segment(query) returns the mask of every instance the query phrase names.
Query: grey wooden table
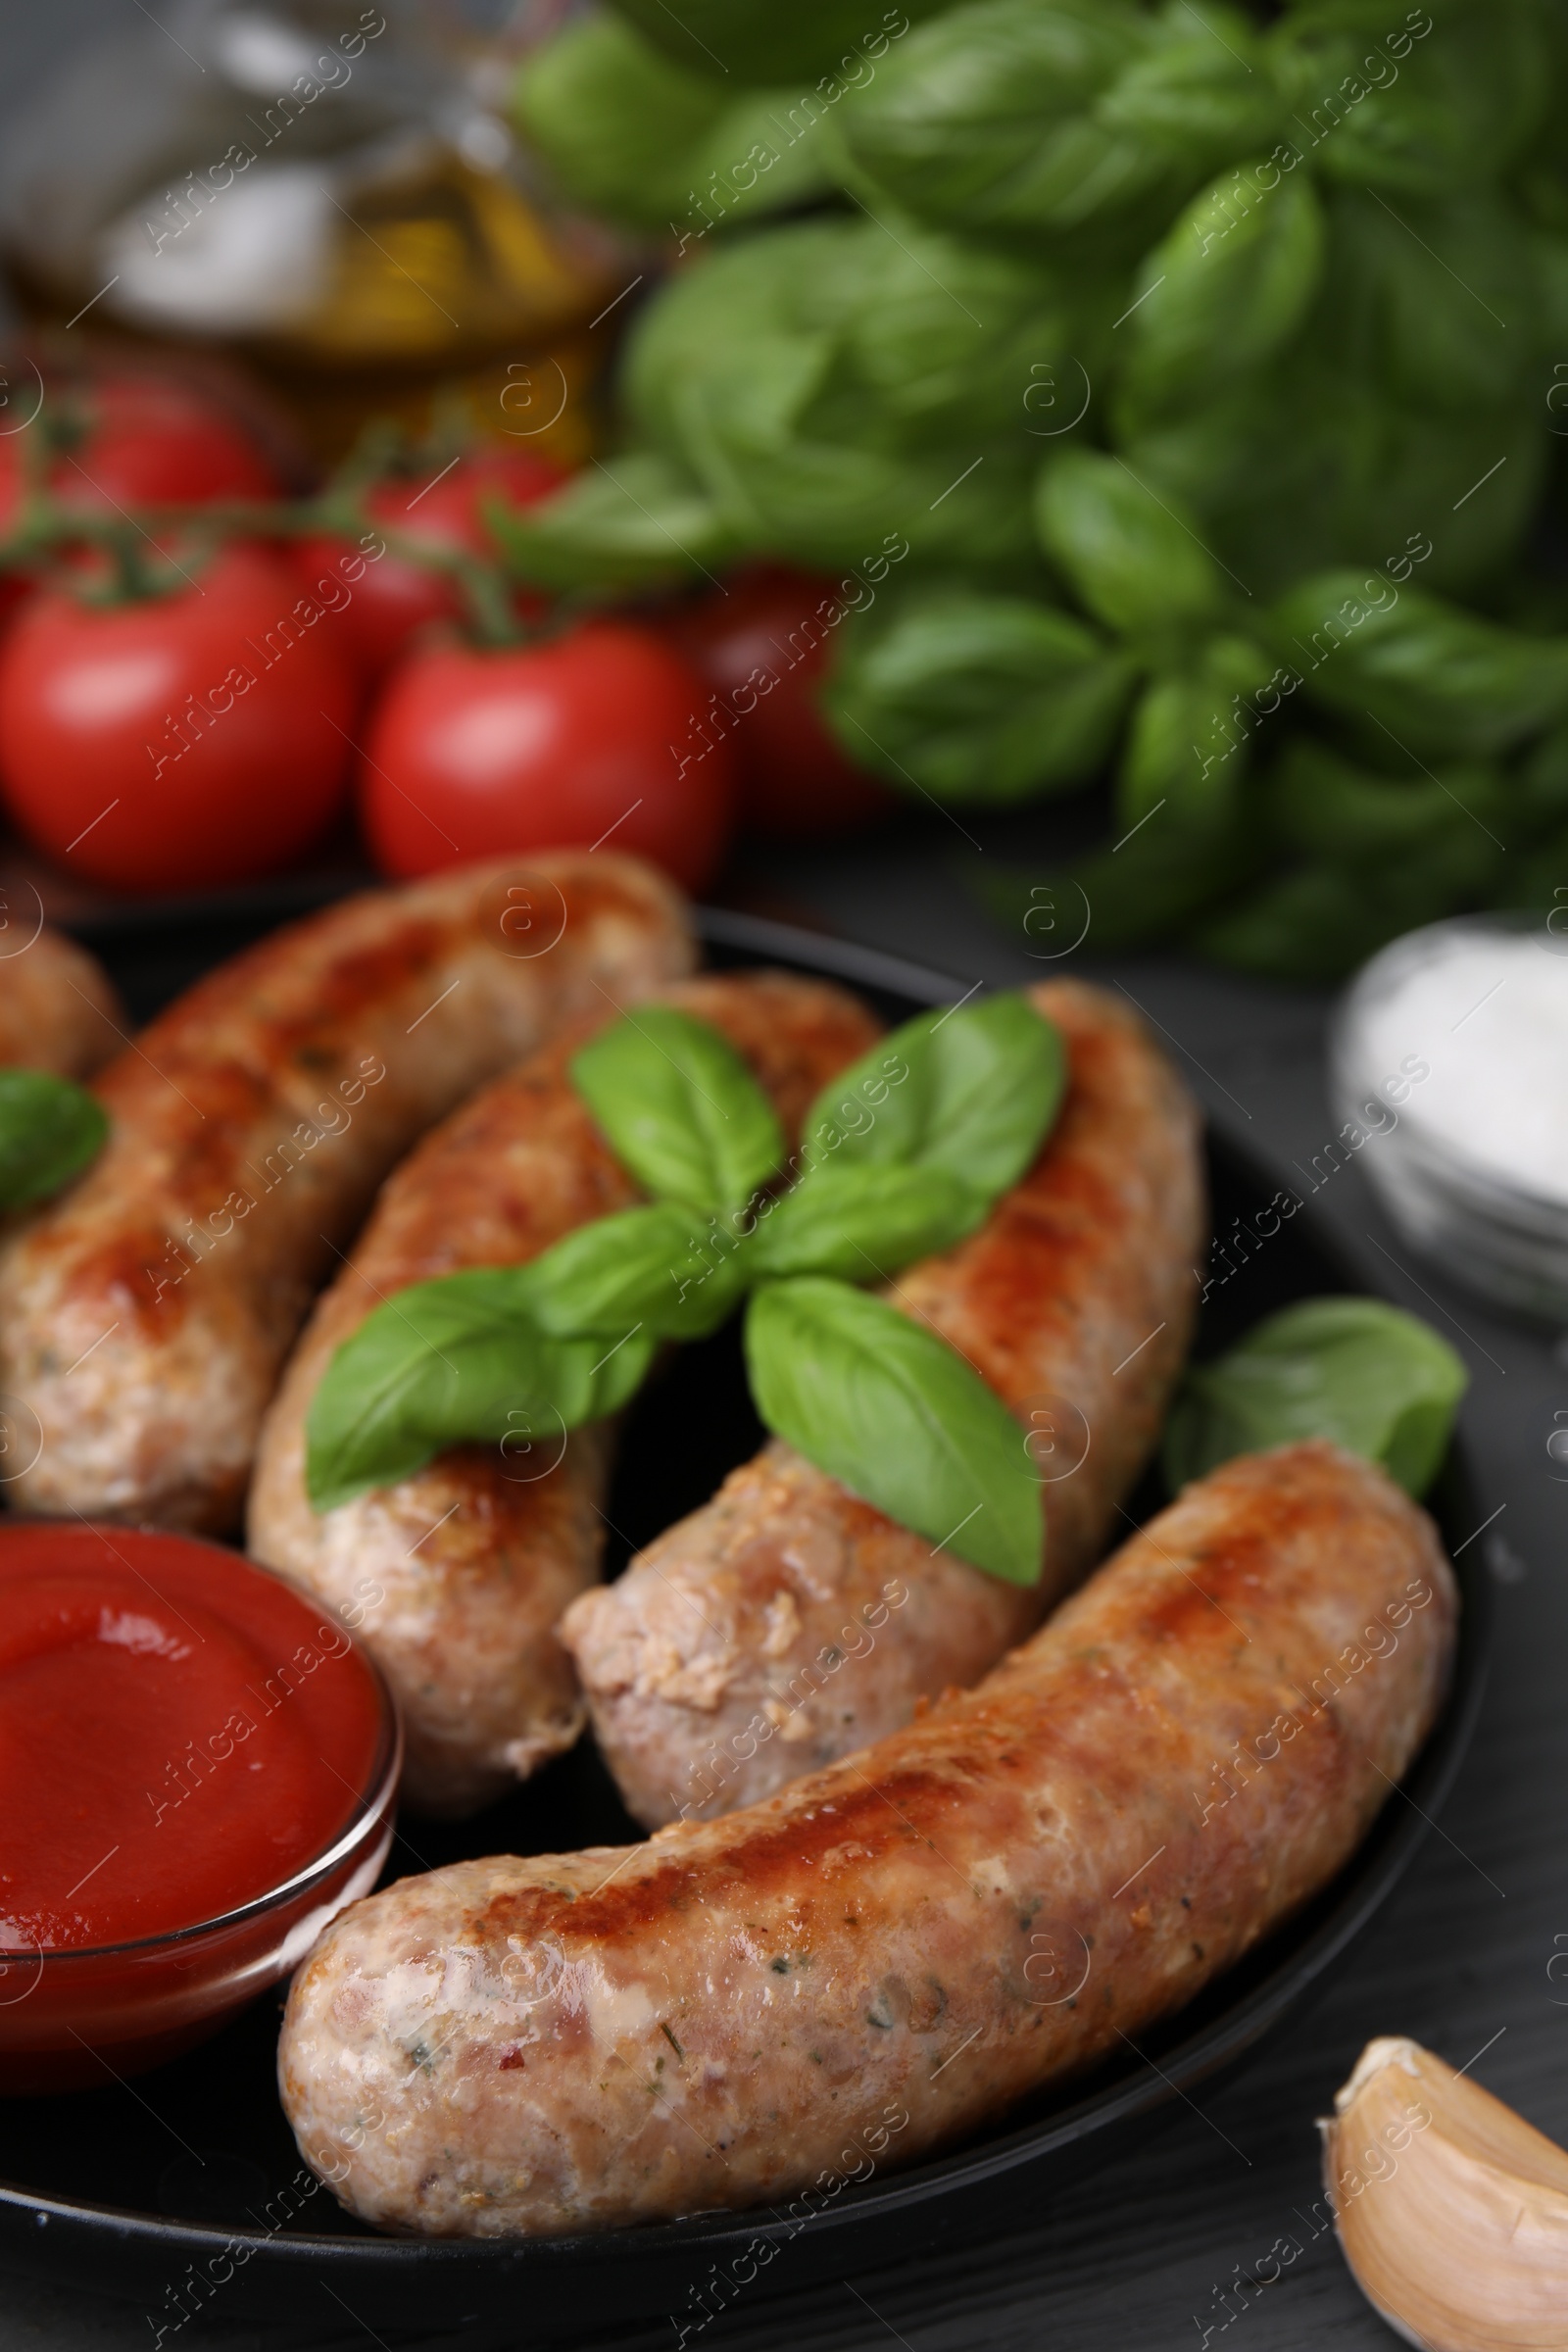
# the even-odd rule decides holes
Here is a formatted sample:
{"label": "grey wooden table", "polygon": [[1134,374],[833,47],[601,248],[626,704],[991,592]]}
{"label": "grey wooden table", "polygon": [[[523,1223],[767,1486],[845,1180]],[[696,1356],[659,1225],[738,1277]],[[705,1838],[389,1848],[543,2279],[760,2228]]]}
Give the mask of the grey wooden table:
{"label": "grey wooden table", "polygon": [[[1361,1168],[1351,1162],[1323,1184],[1314,1203],[1370,1281],[1439,1325],[1466,1356],[1473,1378],[1464,1417],[1480,1475],[1484,1552],[1497,1587],[1495,1663],[1478,1736],[1456,1791],[1407,1878],[1316,2006],[1200,2109],[1178,2105],[1144,2149],[1057,2195],[1030,2228],[926,2264],[857,2276],[794,2301],[735,2309],[704,2331],[703,2352],[793,2344],[955,2352],[960,2347],[1195,2347],[1223,2340],[1226,2352],[1292,2352],[1308,2345],[1388,2346],[1394,2340],[1361,2300],[1319,2215],[1315,2119],[1370,2035],[1407,2032],[1474,2074],[1551,2134],[1568,2141],[1568,1987],[1547,1974],[1555,1950],[1568,1947],[1567,1483],[1545,1445],[1568,1398],[1568,1363],[1545,1335],[1494,1318],[1407,1253],[1373,1209]],[[764,887],[830,926],[970,979],[1007,983],[1064,968],[1120,981],[1157,1021],[1213,1123],[1267,1158],[1297,1187],[1333,1131],[1320,1074],[1327,995],[1266,989],[1162,957],[1099,963],[1085,948],[1062,964],[1043,965],[973,908],[961,869],[977,854],[931,823],[832,853],[769,858]],[[62,2294],[0,2276],[2,2352],[129,2352],[150,2342],[146,2314],[103,2300],[86,2275],[79,2293]],[[269,2352],[279,2343],[347,2347],[375,2339],[341,2312],[283,2336],[246,2323],[236,2294],[221,2323],[187,2327],[178,2341],[225,2352]],[[467,2327],[459,2313],[439,2336],[397,2337],[394,2348],[525,2344],[535,2337],[526,2313],[509,2329]],[[615,2338],[631,2352],[674,2347],[674,2330],[664,2320]]]}

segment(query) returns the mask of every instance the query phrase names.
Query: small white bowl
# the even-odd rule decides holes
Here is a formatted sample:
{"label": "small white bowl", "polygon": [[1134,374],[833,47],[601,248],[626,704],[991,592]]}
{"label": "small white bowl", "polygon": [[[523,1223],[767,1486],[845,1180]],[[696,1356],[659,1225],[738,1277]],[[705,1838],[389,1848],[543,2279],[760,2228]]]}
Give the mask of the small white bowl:
{"label": "small white bowl", "polygon": [[[1350,984],[1331,1025],[1330,1091],[1340,1118],[1354,1122],[1368,1143],[1359,1158],[1384,1208],[1404,1239],[1448,1276],[1489,1300],[1560,1325],[1568,1323],[1568,911],[1564,931],[1531,913],[1494,912],[1450,918],[1408,933],[1372,957]],[[1558,1119],[1564,1138],[1559,1158],[1550,1141]]]}

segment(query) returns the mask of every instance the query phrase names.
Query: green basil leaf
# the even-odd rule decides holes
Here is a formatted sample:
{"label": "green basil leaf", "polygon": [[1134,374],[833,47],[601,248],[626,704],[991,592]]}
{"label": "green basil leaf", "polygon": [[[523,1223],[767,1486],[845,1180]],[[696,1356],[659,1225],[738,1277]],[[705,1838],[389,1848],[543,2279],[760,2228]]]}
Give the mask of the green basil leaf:
{"label": "green basil leaf", "polygon": [[531,1314],[531,1267],[474,1269],[412,1286],[379,1306],[335,1352],[313,1400],[307,1422],[307,1488],[314,1509],[324,1512],[361,1492],[408,1477],[445,1447],[465,1442],[497,1443],[516,1427],[557,1423],[564,1430],[617,1411],[641,1384],[657,1345],[650,1331],[631,1332],[618,1344],[604,1334],[578,1339],[551,1338]]}
{"label": "green basil leaf", "polygon": [[[894,238],[877,221],[858,215],[798,221],[729,244],[670,278],[629,328],[619,389],[636,439],[663,451],[685,478],[699,482],[725,525],[750,547],[822,567],[857,567],[817,607],[808,637],[829,634],[850,608],[871,606],[892,558],[1036,573],[1026,491],[1042,444],[1019,429],[1024,392],[1041,354],[1082,350],[1094,298],[1048,268],[981,251],[902,221]],[[556,498],[535,509],[543,528]],[[963,284],[961,307],[944,291]]]}
{"label": "green basil leaf", "polygon": [[750,1250],[750,1279],[821,1273],[856,1285],[882,1278],[917,1259],[952,1247],[984,1220],[988,1199],[944,1170],[935,1167],[864,1163],[816,1166],[760,1219]]}
{"label": "green basil leaf", "polygon": [[551,590],[637,588],[689,578],[732,559],[739,543],[703,488],[683,466],[662,455],[636,450],[616,454],[600,466],[589,466],[551,496],[527,508],[510,509],[497,497],[484,502],[485,521],[513,576]]}
{"label": "green basil leaf", "polygon": [[1272,615],[1282,657],[1298,667],[1311,698],[1373,723],[1409,751],[1451,758],[1494,754],[1568,713],[1568,640],[1527,637],[1414,587],[1397,587],[1380,572],[1341,570],[1304,578],[1279,601]]}
{"label": "green basil leaf", "polygon": [[1329,194],[1333,243],[1327,282],[1332,288],[1334,363],[1365,382],[1383,406],[1445,413],[1472,425],[1484,421],[1496,429],[1519,413],[1519,363],[1509,351],[1506,331],[1478,335],[1472,287],[1485,275],[1488,305],[1502,318],[1531,314],[1544,299],[1536,253],[1522,234],[1518,213],[1494,191],[1472,191],[1438,202],[1405,200],[1393,211],[1371,191],[1346,187]]}
{"label": "green basil leaf", "polygon": [[1497,846],[1482,838],[1483,829],[1496,835],[1509,826],[1521,797],[1517,787],[1493,767],[1447,763],[1430,775],[1413,766],[1397,778],[1366,771],[1320,743],[1299,737],[1288,746],[1267,781],[1261,804],[1280,842],[1328,863],[1375,871],[1379,888],[1385,887],[1389,861],[1402,859],[1451,833],[1463,837],[1478,891],[1487,867],[1496,861]]}
{"label": "green basil leaf", "polygon": [[51,1073],[21,1068],[0,1069],[0,1209],[17,1209],[51,1198],[89,1164],[101,1149],[108,1132],[108,1118],[96,1098],[75,1083]]}
{"label": "green basil leaf", "polygon": [[1187,165],[1193,177],[1201,177],[1237,156],[1268,143],[1275,135],[1281,110],[1256,25],[1241,11],[1204,0],[1200,11],[1189,11],[1178,1],[1159,16],[1159,47],[1126,67],[1094,105],[1095,119],[1100,125],[1167,152]]}
{"label": "green basil leaf", "polygon": [[[1516,863],[1459,815],[1448,828],[1395,854],[1363,858],[1359,842],[1341,841],[1333,861],[1312,858],[1255,886],[1232,907],[1204,917],[1187,936],[1201,955],[1265,978],[1329,982],[1348,976],[1381,947],[1406,931],[1483,901]],[[1389,784],[1381,788],[1391,796],[1402,788]]]}
{"label": "green basil leaf", "polygon": [[1077,617],[1031,600],[951,582],[923,583],[846,624],[823,697],[824,707],[851,760],[883,775],[896,790],[914,787],[947,802],[1008,803],[1068,789],[1093,777],[1109,750],[1136,672],[1128,657]]}
{"label": "green basil leaf", "polygon": [[723,116],[727,98],[720,84],[681,70],[612,15],[570,24],[524,62],[513,101],[523,131],[573,200],[589,209],[643,228],[663,229],[694,184],[686,171],[687,158]]}
{"label": "green basil leaf", "polygon": [[803,1129],[804,1150],[814,1166],[843,1154],[845,1162],[898,1164],[942,1171],[990,1204],[1030,1167],[1058,1112],[1066,1081],[1066,1054],[1059,1032],[1020,995],[1007,992],[968,1005],[917,1014],[844,1072],[816,1099]]}
{"label": "green basil leaf", "polygon": [[[719,495],[724,455],[788,458],[791,444],[814,444],[866,454],[921,451],[950,467],[930,497],[955,478],[954,451],[968,441],[977,453],[1000,435],[1017,443],[1024,388],[1034,385],[1027,420],[1042,426],[1067,423],[1081,397],[1080,378],[1064,368],[1061,406],[1038,415],[1049,367],[1031,371],[1042,351],[1094,350],[1094,299],[1081,283],[1041,261],[988,251],[902,222],[896,244],[876,222],[858,214],[799,221],[710,254],[700,269],[677,273],[640,315],[628,337],[623,388],[630,416],[661,447],[677,448]],[[962,280],[962,309],[943,290]]]}
{"label": "green basil leaf", "polygon": [[746,1323],[746,1349],[754,1397],[764,1424],[818,1467],[897,1521],[1004,1581],[1031,1587],[1042,1575],[1045,1533],[1042,1489],[1033,1477],[1018,1425],[998,1397],[950,1346],[880,1300],[827,1279],[806,1277],[764,1288],[754,1296]]}
{"label": "green basil leaf", "polygon": [[658,1338],[689,1340],[702,1337],[721,1323],[744,1292],[747,1246],[714,1217],[704,1227],[679,1203],[665,1202],[612,1214],[572,1232],[530,1264],[530,1299],[533,1314],[543,1331],[563,1338],[591,1333],[616,1335],[638,1324]]}
{"label": "green basil leaf", "polygon": [[1457,1353],[1425,1323],[1381,1301],[1354,1297],[1306,1299],[1268,1318],[1218,1361],[1190,1371],[1166,1430],[1164,1471],[1173,1491],[1236,1455],[1308,1438],[1326,1438],[1382,1465],[1413,1496],[1423,1494],[1441,1465],[1469,1375]]}
{"label": "green basil leaf", "polygon": [[910,214],[983,236],[1012,236],[1038,247],[1127,213],[1152,192],[1166,196],[1171,160],[1165,147],[1100,122],[1093,109],[1120,72],[1152,47],[1158,36],[1145,13],[1111,0],[979,0],[948,11],[902,41],[836,125],[853,169]]}
{"label": "green basil leaf", "polygon": [[1044,547],[1059,565],[1089,612],[1112,627],[1135,634],[1209,622],[1224,612],[1228,590],[1223,571],[1172,496],[1157,494],[1114,457],[1088,449],[1055,455],[1043,468],[1036,500],[1036,520]]}
{"label": "green basil leaf", "polygon": [[[677,13],[659,0],[612,0],[617,14],[633,22],[649,41],[693,72],[746,83],[804,80],[820,90],[838,69],[852,85],[864,68],[907,32],[910,22],[932,14],[942,0],[909,0],[873,18],[860,0],[798,0],[790,8],[780,8],[775,0],[683,0]],[[841,92],[829,90],[816,104],[834,103]]]}
{"label": "green basil leaf", "polygon": [[1322,280],[1326,238],[1323,211],[1307,173],[1267,183],[1265,165],[1244,165],[1240,192],[1234,175],[1219,180],[1195,199],[1149,257],[1140,275],[1137,307],[1127,321],[1133,344],[1123,378],[1123,397],[1138,416],[1196,401],[1270,358],[1299,327]]}
{"label": "green basil leaf", "polygon": [[650,1194],[723,1215],[741,1208],[770,1178],[784,1156],[784,1138],[775,1110],[735,1048],[713,1027],[668,1005],[645,1005],[603,1031],[573,1057],[570,1076],[619,1158]]}
{"label": "green basil leaf", "polygon": [[826,194],[830,184],[826,164],[828,110],[821,100],[796,86],[734,93],[694,48],[689,72],[614,16],[601,14],[568,24],[525,61],[512,99],[521,128],[571,197],[585,208],[640,228],[673,231],[689,243],[754,216]]}
{"label": "green basil leaf", "polygon": [[1235,814],[1241,781],[1247,767],[1249,735],[1259,723],[1258,702],[1277,710],[1289,673],[1275,668],[1271,658],[1246,638],[1226,636],[1212,640],[1192,669],[1152,679],[1135,709],[1117,775],[1116,818],[1123,835],[1158,814],[1161,838],[1178,829],[1184,836],[1212,838],[1227,828]]}
{"label": "green basil leaf", "polygon": [[[1545,35],[1551,13],[1524,0],[1486,0],[1486,6],[1447,7],[1435,22],[1428,12],[1412,10],[1397,24],[1374,7],[1347,7],[1344,0],[1308,0],[1286,11],[1272,35],[1278,79],[1291,115],[1286,129],[1326,174],[1406,198],[1495,178],[1521,151],[1551,102],[1553,78]],[[1424,15],[1425,30],[1410,30]]]}

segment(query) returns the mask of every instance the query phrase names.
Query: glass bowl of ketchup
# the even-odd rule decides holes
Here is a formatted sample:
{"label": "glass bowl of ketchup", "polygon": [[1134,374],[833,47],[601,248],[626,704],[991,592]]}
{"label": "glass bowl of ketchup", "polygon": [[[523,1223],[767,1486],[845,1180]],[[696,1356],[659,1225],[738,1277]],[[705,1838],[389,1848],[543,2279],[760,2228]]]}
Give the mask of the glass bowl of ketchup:
{"label": "glass bowl of ketchup", "polygon": [[199,2040],[297,1964],[334,1914],[374,1886],[390,1843],[402,1742],[395,1708],[375,1668],[328,1607],[235,1553],[177,1534],[55,1522],[0,1522],[0,2095],[71,2089],[140,2072]]}

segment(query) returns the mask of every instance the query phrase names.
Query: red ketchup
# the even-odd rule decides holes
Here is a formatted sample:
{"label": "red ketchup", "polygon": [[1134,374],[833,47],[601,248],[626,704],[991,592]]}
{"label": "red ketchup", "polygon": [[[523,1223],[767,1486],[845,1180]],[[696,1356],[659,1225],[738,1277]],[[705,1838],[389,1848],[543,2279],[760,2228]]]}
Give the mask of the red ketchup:
{"label": "red ketchup", "polygon": [[335,1615],[236,1554],[172,1534],[43,1523],[0,1527],[0,2090],[53,2087],[153,2063],[216,2027],[232,2008],[293,1966],[331,1913],[372,1884],[389,1839],[397,1731],[382,1684]]}

